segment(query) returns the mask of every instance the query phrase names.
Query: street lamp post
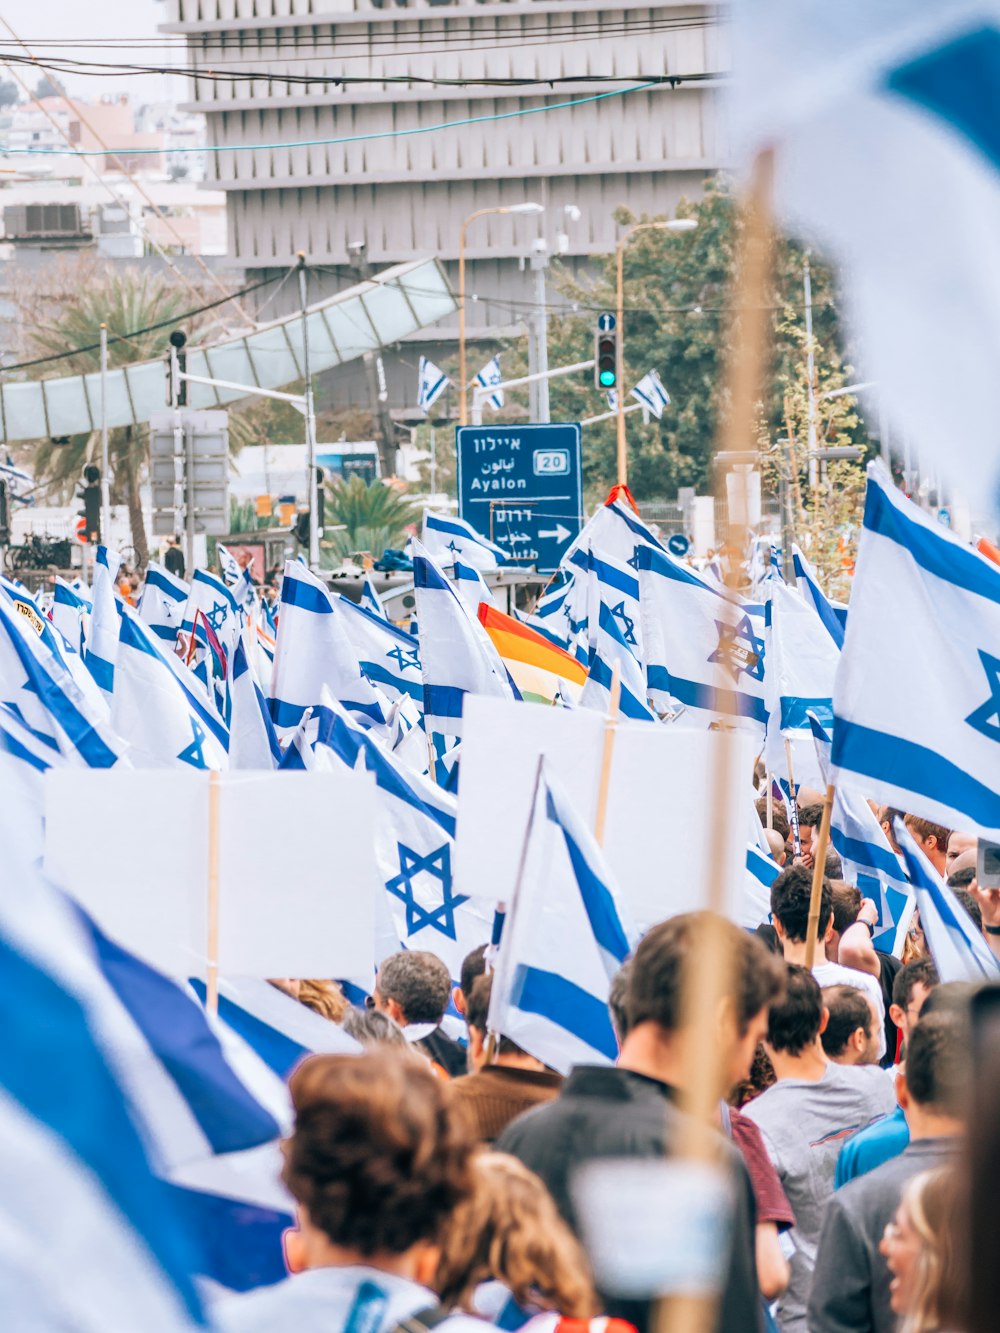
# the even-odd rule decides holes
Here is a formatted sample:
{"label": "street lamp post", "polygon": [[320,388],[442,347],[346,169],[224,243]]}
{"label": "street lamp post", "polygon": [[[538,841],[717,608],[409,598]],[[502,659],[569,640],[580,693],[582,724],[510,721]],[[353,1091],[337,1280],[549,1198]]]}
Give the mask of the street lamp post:
{"label": "street lamp post", "polygon": [[459,240],[459,390],[460,426],[468,425],[466,346],[465,293],[465,257],[466,235],[469,225],[478,218],[489,215],[502,215],[539,214],[545,211],[543,205],[531,202],[506,206],[499,206],[476,210],[465,219],[461,226]]}
{"label": "street lamp post", "polygon": [[657,229],[678,232],[691,231],[697,227],[697,219],[686,218],[635,224],[626,231],[618,242],[616,253],[616,271],[617,391],[616,416],[617,438],[617,480],[620,485],[627,485],[627,456],[624,382],[624,317],[623,272],[625,248],[630,239],[640,231]]}

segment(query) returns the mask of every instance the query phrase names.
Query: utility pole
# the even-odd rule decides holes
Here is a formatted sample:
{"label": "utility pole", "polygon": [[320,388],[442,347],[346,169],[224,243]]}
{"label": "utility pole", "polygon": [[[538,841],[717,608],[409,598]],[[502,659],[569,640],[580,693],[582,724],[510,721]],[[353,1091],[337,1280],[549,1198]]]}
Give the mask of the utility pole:
{"label": "utility pole", "polygon": [[532,408],[532,421],[541,424],[550,424],[550,412],[548,378],[546,282],[545,271],[549,262],[547,246],[544,238],[537,238],[530,262],[531,269],[534,273],[535,305],[530,327],[530,333],[534,354],[529,360],[530,372],[539,377],[530,384]]}
{"label": "utility pole", "polygon": [[300,301],[302,317],[303,369],[305,385],[305,412],[308,482],[308,500],[310,517],[309,530],[309,568],[315,572],[319,569],[320,539],[317,466],[316,459],[316,430],[314,400],[310,366],[307,293],[307,274],[304,253],[298,252],[298,274]]}
{"label": "utility pole", "polygon": [[807,365],[809,480],[810,490],[814,490],[819,481],[819,471],[815,453],[818,446],[817,429],[817,409],[815,375],[815,357],[813,335],[811,277],[808,255],[803,261],[803,277],[806,333],[807,341]]}
{"label": "utility pole", "polygon": [[103,540],[107,545],[111,543],[111,523],[109,461],[109,446],[107,416],[108,331],[106,323],[102,323],[100,327],[101,418],[101,528]]}

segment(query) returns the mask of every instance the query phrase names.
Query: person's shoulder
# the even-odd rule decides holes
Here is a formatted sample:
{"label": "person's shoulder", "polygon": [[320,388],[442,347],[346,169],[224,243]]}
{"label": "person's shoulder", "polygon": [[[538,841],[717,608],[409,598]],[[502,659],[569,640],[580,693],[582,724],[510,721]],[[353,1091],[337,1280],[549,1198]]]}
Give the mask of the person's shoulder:
{"label": "person's shoulder", "polygon": [[498,1152],[507,1152],[517,1155],[518,1147],[548,1139],[558,1128],[565,1115],[565,1108],[558,1096],[553,1099],[524,1111],[508,1124],[494,1146]]}
{"label": "person's shoulder", "polygon": [[257,1289],[221,1300],[213,1309],[213,1324],[223,1333],[258,1333],[279,1326],[288,1318],[295,1315],[298,1302],[294,1281],[287,1278],[273,1286]]}

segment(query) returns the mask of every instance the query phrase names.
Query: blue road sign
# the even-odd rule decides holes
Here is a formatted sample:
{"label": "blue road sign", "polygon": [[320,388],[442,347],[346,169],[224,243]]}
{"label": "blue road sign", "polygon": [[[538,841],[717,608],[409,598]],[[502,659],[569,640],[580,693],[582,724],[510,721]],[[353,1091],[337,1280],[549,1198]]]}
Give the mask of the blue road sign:
{"label": "blue road sign", "polygon": [[690,543],[687,537],[682,534],[676,533],[669,536],[666,543],[667,549],[670,553],[680,558],[686,555],[690,547]]}
{"label": "blue road sign", "polygon": [[610,332],[614,330],[616,326],[616,317],[609,313],[601,313],[597,319],[597,328],[599,332]]}
{"label": "blue road sign", "polygon": [[459,509],[462,518],[509,553],[513,562],[549,573],[557,568],[561,557],[581,529],[583,518],[581,458],[581,433],[579,424],[563,424],[512,426],[500,425],[459,427],[456,431]]}

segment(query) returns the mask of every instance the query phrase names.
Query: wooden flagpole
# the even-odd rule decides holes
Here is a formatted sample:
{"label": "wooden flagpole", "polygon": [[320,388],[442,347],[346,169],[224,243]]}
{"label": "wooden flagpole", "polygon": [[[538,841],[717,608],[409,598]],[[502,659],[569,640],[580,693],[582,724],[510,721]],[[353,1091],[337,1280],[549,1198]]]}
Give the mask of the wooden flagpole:
{"label": "wooden flagpole", "polygon": [[594,831],[595,839],[599,846],[603,846],[604,840],[614,746],[620,711],[621,677],[619,661],[615,660],[612,667],[612,676],[609,689],[609,706],[605,721],[601,770],[600,774]]}
{"label": "wooden flagpole", "polygon": [[219,772],[213,769],[209,771],[208,883],[207,963],[206,1004],[207,1012],[214,1017],[218,1015],[218,999],[219,893]]}
{"label": "wooden flagpole", "polygon": [[[723,1140],[716,1127],[724,1053],[719,1049],[718,1018],[720,1005],[731,988],[735,961],[728,950],[722,912],[726,897],[725,838],[710,842],[710,910],[685,962],[681,1012],[684,1082],[682,1105],[686,1111],[677,1148],[677,1156],[711,1164],[718,1162]],[[741,321],[728,371],[731,408],[722,426],[721,443],[724,453],[744,454],[755,435],[756,409],[764,382],[770,335],[770,292],[772,265],[772,192],[773,152],[769,149],[757,154],[746,202],[746,221],[739,251],[734,305]],[[668,1296],[657,1301],[653,1323],[655,1333],[708,1333],[715,1325],[719,1298],[719,1293]],[[742,780],[735,763],[736,746],[720,731],[709,800],[723,812],[737,809]],[[730,507],[727,545],[731,551],[743,550],[734,507]],[[726,581],[734,588],[738,579],[738,568],[730,562]],[[726,495],[725,476],[716,474],[717,494]],[[748,1310],[748,1323],[756,1317]]]}
{"label": "wooden flagpole", "polygon": [[813,850],[814,860],[807,931],[805,957],[805,966],[809,971],[813,967],[817,944],[823,879],[828,845],[833,801],[835,789],[830,783],[826,788],[819,832]]}

